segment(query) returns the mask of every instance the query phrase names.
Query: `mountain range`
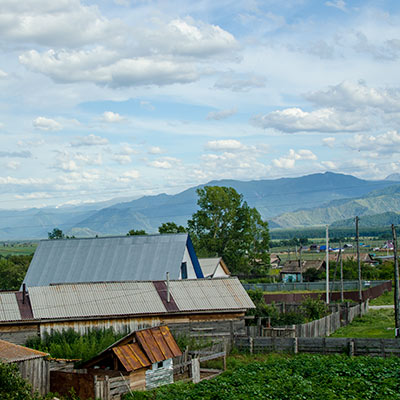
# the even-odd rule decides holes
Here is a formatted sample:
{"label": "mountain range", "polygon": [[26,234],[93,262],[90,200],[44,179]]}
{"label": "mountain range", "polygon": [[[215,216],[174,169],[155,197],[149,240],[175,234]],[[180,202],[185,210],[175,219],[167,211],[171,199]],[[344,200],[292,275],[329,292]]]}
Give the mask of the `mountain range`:
{"label": "mountain range", "polygon": [[133,199],[112,199],[106,202],[55,208],[34,208],[26,210],[0,210],[0,240],[35,239],[44,238],[56,226],[69,235],[82,236],[107,235],[123,235],[132,229],[143,229],[149,233],[155,233],[163,222],[173,221],[179,225],[186,225],[187,221],[197,209],[197,189],[208,185],[231,186],[239,192],[251,207],[256,207],[264,219],[268,220],[270,228],[311,226],[329,224],[358,216],[379,214],[400,211],[400,183],[393,178],[377,181],[359,179],[354,176],[327,172],[292,178],[250,181],[227,180],[211,181],[206,184],[193,187],[174,195],[161,194]]}

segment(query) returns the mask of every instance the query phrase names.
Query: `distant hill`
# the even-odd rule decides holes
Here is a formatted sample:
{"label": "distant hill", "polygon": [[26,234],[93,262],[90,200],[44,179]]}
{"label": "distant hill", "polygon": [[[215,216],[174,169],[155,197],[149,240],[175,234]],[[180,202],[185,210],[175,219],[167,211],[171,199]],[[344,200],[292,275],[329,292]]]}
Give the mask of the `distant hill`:
{"label": "distant hill", "polygon": [[[66,233],[78,236],[111,235],[125,234],[131,229],[143,229],[153,234],[163,222],[173,221],[180,225],[186,225],[187,221],[197,209],[197,198],[196,189],[208,185],[231,186],[241,193],[250,206],[258,209],[264,219],[269,220],[271,228],[323,224],[352,217],[361,209],[373,209],[373,203],[369,204],[367,199],[347,205],[348,199],[361,199],[372,191],[389,190],[396,183],[390,180],[374,181],[367,181],[348,175],[327,172],[292,178],[284,178],[272,180],[243,181],[229,180],[211,181],[204,185],[193,187],[174,195],[161,194],[152,196],[145,196],[134,200],[121,202],[116,199],[96,204],[55,208],[34,209],[21,211],[0,210],[0,240],[43,238],[56,226]],[[376,213],[382,212],[382,208],[377,208]],[[329,203],[329,210],[325,209]]]}
{"label": "distant hill", "polygon": [[[392,212],[386,212],[381,214],[369,215],[365,215],[360,218],[359,226],[362,228],[364,227],[367,228],[387,226],[391,226],[391,224],[400,225],[400,213]],[[335,228],[354,228],[355,224],[354,217],[352,218],[340,221],[337,221],[331,224],[330,227]]]}
{"label": "distant hill", "polygon": [[[297,211],[289,213],[285,213],[272,220],[281,227],[291,227],[323,225],[336,223],[336,221],[341,221],[354,218],[356,216],[371,216],[379,214],[387,214],[388,212],[397,213],[400,209],[400,184],[373,191],[359,198],[334,201],[323,207],[318,207],[311,209]],[[380,218],[377,217],[376,221]]]}

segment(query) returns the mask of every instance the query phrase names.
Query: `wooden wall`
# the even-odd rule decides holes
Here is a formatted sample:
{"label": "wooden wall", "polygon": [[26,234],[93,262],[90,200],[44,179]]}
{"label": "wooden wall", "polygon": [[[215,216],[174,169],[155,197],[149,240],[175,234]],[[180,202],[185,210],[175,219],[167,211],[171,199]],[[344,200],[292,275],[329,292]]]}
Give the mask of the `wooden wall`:
{"label": "wooden wall", "polygon": [[44,357],[32,359],[16,362],[19,368],[22,377],[28,381],[31,384],[34,391],[38,391],[42,396],[48,393],[50,386],[50,366],[48,361]]}

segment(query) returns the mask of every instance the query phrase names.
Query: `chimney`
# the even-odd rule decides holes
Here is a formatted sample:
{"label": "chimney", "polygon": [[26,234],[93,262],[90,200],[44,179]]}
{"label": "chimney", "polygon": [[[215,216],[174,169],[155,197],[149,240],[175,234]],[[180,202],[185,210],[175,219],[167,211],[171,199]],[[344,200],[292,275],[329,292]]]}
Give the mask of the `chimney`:
{"label": "chimney", "polygon": [[25,304],[26,292],[26,285],[27,284],[23,283],[22,292],[22,303]]}
{"label": "chimney", "polygon": [[167,303],[171,302],[170,301],[170,295],[169,280],[169,272],[166,272],[166,278],[167,282],[166,280],[167,292]]}

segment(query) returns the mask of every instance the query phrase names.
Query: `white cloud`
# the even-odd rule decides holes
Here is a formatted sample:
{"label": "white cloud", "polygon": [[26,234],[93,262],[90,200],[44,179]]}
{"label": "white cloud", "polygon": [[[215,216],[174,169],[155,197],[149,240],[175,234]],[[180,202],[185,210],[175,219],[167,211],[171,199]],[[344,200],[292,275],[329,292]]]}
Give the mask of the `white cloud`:
{"label": "white cloud", "polygon": [[256,75],[249,75],[245,76],[232,73],[226,73],[219,78],[215,84],[214,87],[218,89],[226,89],[231,90],[235,92],[247,92],[253,89],[264,88],[266,84],[266,80],[264,77]]}
{"label": "white cloud", "polygon": [[0,79],[4,79],[8,77],[8,74],[4,71],[0,69]]}
{"label": "white cloud", "polygon": [[218,111],[209,112],[206,118],[208,120],[220,120],[225,119],[236,114],[237,113],[237,109],[233,108],[233,109],[222,110]]}
{"label": "white cloud", "polygon": [[102,120],[105,122],[110,123],[114,123],[123,121],[125,119],[120,114],[112,112],[113,111],[107,111],[103,113]]}
{"label": "white cloud", "polygon": [[100,146],[109,144],[107,139],[93,134],[89,134],[89,135],[82,137],[78,137],[75,141],[71,143],[71,146],[75,147],[90,146]]}
{"label": "white cloud", "polygon": [[271,128],[289,133],[300,132],[355,132],[363,130],[372,129],[367,117],[363,118],[359,115],[343,112],[339,112],[332,108],[325,108],[309,112],[304,111],[299,108],[289,108],[281,111],[275,111],[265,115],[259,115],[253,118],[253,123],[265,129]]}
{"label": "white cloud", "polygon": [[148,153],[151,154],[156,155],[161,154],[165,152],[163,149],[158,146],[153,146],[149,149]]}
{"label": "white cloud", "polygon": [[140,106],[145,109],[149,111],[153,111],[155,110],[155,106],[153,106],[149,101],[145,101],[143,100],[141,101],[140,102]]}
{"label": "white cloud", "polygon": [[345,1],[341,0],[334,0],[330,1],[326,1],[325,4],[327,6],[336,8],[343,11],[347,11],[346,5]]}
{"label": "white cloud", "polygon": [[44,0],[25,0],[21,2],[16,2],[12,0],[2,0],[0,4],[0,22],[1,40],[8,44],[12,42],[32,43],[44,46],[60,46],[65,47],[80,46],[92,43],[94,41],[105,41],[117,36],[122,32],[121,22],[115,19],[109,20],[101,15],[97,6],[84,6],[80,0],[59,0],[55,2]]}
{"label": "white cloud", "polygon": [[205,146],[207,150],[224,151],[243,151],[247,149],[247,146],[246,146],[237,140],[232,139],[228,140],[216,140],[207,142],[206,146]]}
{"label": "white cloud", "polygon": [[345,81],[337,85],[331,86],[326,90],[317,91],[307,94],[306,98],[319,106],[330,107],[334,107],[338,109],[353,110],[359,108],[369,107],[378,109],[385,112],[398,112],[400,109],[400,90],[396,89],[382,89],[370,88],[364,83],[354,83],[349,81]]}
{"label": "white cloud", "polygon": [[296,161],[303,160],[310,160],[314,161],[317,160],[317,156],[311,151],[306,149],[302,149],[296,152],[296,151],[290,148],[288,155],[277,159],[272,160],[272,163],[275,167],[283,169],[292,169],[295,167]]}
{"label": "white cloud", "polygon": [[128,144],[123,144],[121,147],[120,151],[117,153],[123,155],[127,155],[138,154],[138,151],[133,148]]}
{"label": "white cloud", "polygon": [[363,151],[376,152],[388,155],[389,154],[396,154],[400,153],[400,135],[397,131],[393,130],[385,133],[374,136],[375,135],[357,134],[355,135],[349,140],[346,143],[348,147],[354,150]]}
{"label": "white cloud", "polygon": [[33,122],[33,126],[38,129],[48,131],[56,131],[62,129],[62,128],[61,124],[56,121],[55,120],[44,117],[37,117]]}
{"label": "white cloud", "polygon": [[131,157],[128,155],[118,154],[116,154],[112,156],[112,159],[118,163],[122,165],[130,164],[132,161]]}
{"label": "white cloud", "polygon": [[5,164],[5,166],[7,169],[16,170],[21,166],[21,163],[16,161],[9,161],[9,162]]}
{"label": "white cloud", "polygon": [[325,137],[327,138],[323,138],[322,141],[325,147],[326,146],[330,148],[334,148],[335,143],[336,139],[333,137]]}
{"label": "white cloud", "polygon": [[139,171],[135,170],[129,170],[131,171],[127,171],[124,173],[119,177],[116,179],[120,182],[122,182],[126,183],[139,178],[140,176],[140,175]]}
{"label": "white cloud", "polygon": [[34,192],[36,193],[32,193],[21,195],[15,195],[15,198],[18,199],[24,200],[29,199],[48,199],[52,197],[53,196],[49,193],[43,192]]}
{"label": "white cloud", "polygon": [[19,185],[23,186],[28,185],[40,185],[47,184],[51,182],[49,179],[29,178],[17,178],[8,176],[6,177],[0,177],[0,184],[9,185]]}
{"label": "white cloud", "polygon": [[171,169],[172,167],[172,163],[166,160],[154,160],[156,161],[149,162],[149,165],[155,168],[164,169]]}

